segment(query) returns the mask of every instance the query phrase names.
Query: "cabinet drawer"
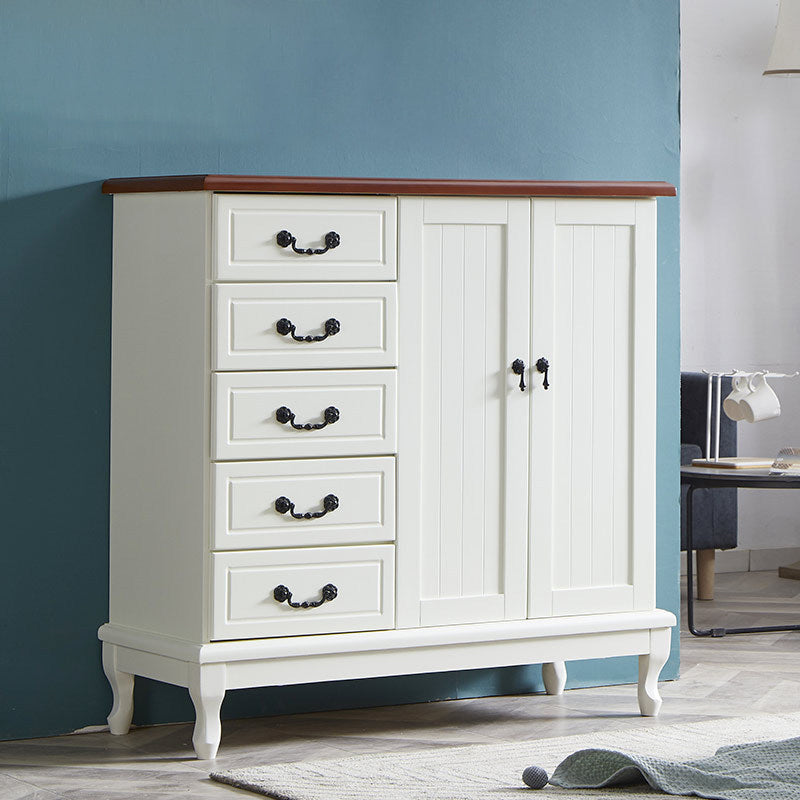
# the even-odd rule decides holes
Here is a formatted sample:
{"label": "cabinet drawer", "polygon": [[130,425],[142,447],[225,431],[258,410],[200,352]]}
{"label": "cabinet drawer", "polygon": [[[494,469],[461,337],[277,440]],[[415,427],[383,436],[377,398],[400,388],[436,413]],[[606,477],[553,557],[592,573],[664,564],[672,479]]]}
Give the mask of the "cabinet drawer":
{"label": "cabinet drawer", "polygon": [[[328,284],[220,284],[214,287],[216,316],[215,368],[221,370],[379,367],[396,365],[397,311],[396,285],[392,283]],[[319,341],[296,341],[307,336],[320,337]]]}
{"label": "cabinet drawer", "polygon": [[[323,548],[217,553],[212,554],[214,583],[211,639],[231,639],[386,629],[394,626],[394,545]],[[323,597],[323,587],[334,585],[336,596],[315,607],[295,608],[275,597],[275,589],[281,585],[290,591],[292,603],[318,603]]]}
{"label": "cabinet drawer", "polygon": [[[385,457],[218,463],[213,465],[214,525],[214,550],[360,544],[394,541],[395,535],[395,458]],[[311,518],[296,518],[305,513],[321,515]]]}
{"label": "cabinet drawer", "polygon": [[[392,454],[396,452],[396,374],[394,370],[345,370],[339,371],[217,373],[213,376],[215,403],[214,459],[225,460]],[[304,425],[317,426],[310,429],[293,427]]]}
{"label": "cabinet drawer", "polygon": [[[215,278],[222,281],[314,281],[337,280],[393,280],[396,276],[396,199],[388,197],[333,197],[329,196],[217,194],[215,198]],[[295,247],[304,250],[326,248],[325,235],[331,232],[338,234],[338,245],[323,253],[310,255],[295,252],[292,246],[280,247],[278,234],[285,230],[296,239]]]}

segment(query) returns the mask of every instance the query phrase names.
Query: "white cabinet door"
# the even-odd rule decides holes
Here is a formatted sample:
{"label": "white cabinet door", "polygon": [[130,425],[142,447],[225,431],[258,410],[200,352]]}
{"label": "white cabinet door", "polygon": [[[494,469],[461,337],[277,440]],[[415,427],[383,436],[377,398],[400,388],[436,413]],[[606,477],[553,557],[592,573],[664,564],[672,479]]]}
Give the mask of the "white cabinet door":
{"label": "white cabinet door", "polygon": [[549,389],[544,390],[541,376],[533,382],[531,428],[530,563],[529,617],[537,617],[649,609],[654,607],[656,311],[655,200],[535,199],[532,204],[533,261],[531,362],[543,356],[550,361]]}
{"label": "white cabinet door", "polygon": [[402,319],[398,375],[400,456],[398,460],[398,627],[410,627],[526,618],[527,496],[529,393],[520,391],[519,377],[510,370],[514,359],[529,360],[530,201],[526,199],[440,198],[400,198],[399,309]]}

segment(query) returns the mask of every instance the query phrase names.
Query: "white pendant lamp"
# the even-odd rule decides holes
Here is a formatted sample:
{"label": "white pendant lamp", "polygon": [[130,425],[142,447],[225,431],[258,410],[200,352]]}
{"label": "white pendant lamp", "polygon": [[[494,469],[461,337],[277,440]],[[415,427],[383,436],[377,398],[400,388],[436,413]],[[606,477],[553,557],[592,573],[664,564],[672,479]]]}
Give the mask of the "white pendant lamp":
{"label": "white pendant lamp", "polygon": [[767,67],[763,74],[767,75],[800,76],[800,0],[780,0],[778,19],[774,42]]}

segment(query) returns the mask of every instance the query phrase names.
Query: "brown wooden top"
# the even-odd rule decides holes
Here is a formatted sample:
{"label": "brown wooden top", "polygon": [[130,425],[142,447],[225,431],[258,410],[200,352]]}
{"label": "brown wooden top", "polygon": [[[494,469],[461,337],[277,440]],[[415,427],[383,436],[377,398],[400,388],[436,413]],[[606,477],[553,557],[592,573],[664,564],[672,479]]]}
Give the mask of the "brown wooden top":
{"label": "brown wooden top", "polygon": [[196,191],[313,194],[420,195],[521,196],[644,197],[677,195],[675,187],[667,182],[604,181],[564,181],[405,179],[220,175],[183,175],[177,176],[132,177],[106,180],[102,185],[102,191],[107,194],[170,191]]}

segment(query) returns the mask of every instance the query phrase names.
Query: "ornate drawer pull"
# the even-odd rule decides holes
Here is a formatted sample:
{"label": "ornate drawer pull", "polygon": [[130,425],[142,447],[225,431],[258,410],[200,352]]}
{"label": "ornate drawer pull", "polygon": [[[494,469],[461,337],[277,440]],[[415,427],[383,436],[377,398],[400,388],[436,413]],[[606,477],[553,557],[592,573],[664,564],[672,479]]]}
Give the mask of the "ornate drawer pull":
{"label": "ornate drawer pull", "polygon": [[284,406],[276,410],[275,415],[278,422],[282,424],[290,423],[293,428],[306,431],[322,429],[328,425],[337,422],[340,416],[339,410],[335,407],[331,406],[325,409],[323,413],[324,422],[318,423],[313,423],[297,424],[295,421],[295,415],[289,408]]}
{"label": "ornate drawer pull", "polygon": [[297,336],[295,326],[288,318],[280,318],[276,324],[276,330],[282,337],[291,334],[292,339],[299,342],[319,342],[324,340],[330,336],[333,336],[340,332],[341,326],[338,320],[331,318],[325,321],[324,326],[325,333],[322,335],[315,335]]}
{"label": "ornate drawer pull", "polygon": [[286,497],[282,496],[276,499],[274,505],[276,511],[281,514],[286,514],[288,511],[292,517],[296,519],[316,519],[322,517],[338,508],[339,504],[339,499],[333,494],[328,494],[323,500],[323,510],[315,512],[295,513],[295,504]]}
{"label": "ornate drawer pull", "polygon": [[525,365],[524,361],[520,359],[517,359],[512,362],[511,368],[513,373],[520,376],[520,380],[519,387],[522,392],[526,388],[524,380]]}
{"label": "ornate drawer pull", "polygon": [[315,255],[324,253],[339,246],[340,242],[340,237],[338,233],[331,231],[325,234],[324,240],[326,247],[314,249],[312,248],[296,248],[296,239],[288,230],[281,230],[276,236],[276,243],[282,248],[286,248],[290,246],[295,253],[305,255]]}
{"label": "ornate drawer pull", "polygon": [[321,592],[321,599],[317,601],[306,601],[299,603],[292,601],[292,593],[286,586],[282,585],[275,587],[273,594],[274,599],[279,603],[286,602],[291,608],[315,608],[320,606],[327,601],[332,601],[338,596],[338,590],[336,586],[329,583],[322,587]]}
{"label": "ornate drawer pull", "polygon": [[549,388],[548,376],[549,364],[548,360],[543,357],[538,359],[535,366],[539,372],[544,374],[543,388],[546,390]]}

